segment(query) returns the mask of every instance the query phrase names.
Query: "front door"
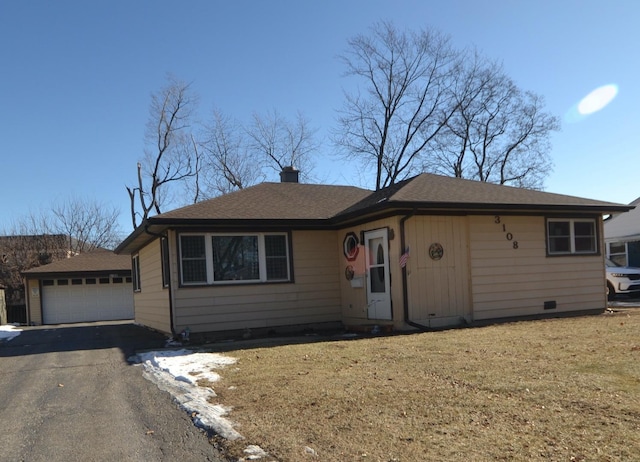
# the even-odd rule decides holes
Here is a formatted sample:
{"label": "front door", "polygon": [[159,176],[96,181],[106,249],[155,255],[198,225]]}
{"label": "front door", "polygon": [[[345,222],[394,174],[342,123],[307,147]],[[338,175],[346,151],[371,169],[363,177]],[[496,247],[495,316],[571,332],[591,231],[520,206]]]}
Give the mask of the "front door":
{"label": "front door", "polygon": [[377,230],[365,232],[365,262],[366,264],[368,319],[392,320],[389,269],[388,244],[387,228]]}

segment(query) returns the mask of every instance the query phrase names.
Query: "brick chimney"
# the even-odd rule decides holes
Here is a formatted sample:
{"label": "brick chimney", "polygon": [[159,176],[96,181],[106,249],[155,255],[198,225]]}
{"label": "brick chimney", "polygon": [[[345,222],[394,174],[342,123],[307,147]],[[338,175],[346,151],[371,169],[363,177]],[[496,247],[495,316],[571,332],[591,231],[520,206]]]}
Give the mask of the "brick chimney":
{"label": "brick chimney", "polygon": [[280,178],[282,183],[299,183],[299,171],[292,166],[288,166],[283,168],[280,174]]}

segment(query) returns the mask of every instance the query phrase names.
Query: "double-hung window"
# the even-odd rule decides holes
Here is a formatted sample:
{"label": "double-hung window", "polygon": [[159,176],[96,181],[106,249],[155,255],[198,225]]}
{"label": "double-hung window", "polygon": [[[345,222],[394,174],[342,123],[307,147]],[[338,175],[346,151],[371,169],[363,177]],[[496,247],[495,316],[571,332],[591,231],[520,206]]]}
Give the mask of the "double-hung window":
{"label": "double-hung window", "polygon": [[595,254],[598,252],[596,227],[596,219],[563,219],[549,218],[547,221],[547,247],[549,255]]}
{"label": "double-hung window", "polygon": [[181,234],[180,239],[180,247],[181,281],[183,285],[281,282],[291,281],[291,274],[288,235],[284,233],[226,234],[216,233],[206,233],[204,234]]}

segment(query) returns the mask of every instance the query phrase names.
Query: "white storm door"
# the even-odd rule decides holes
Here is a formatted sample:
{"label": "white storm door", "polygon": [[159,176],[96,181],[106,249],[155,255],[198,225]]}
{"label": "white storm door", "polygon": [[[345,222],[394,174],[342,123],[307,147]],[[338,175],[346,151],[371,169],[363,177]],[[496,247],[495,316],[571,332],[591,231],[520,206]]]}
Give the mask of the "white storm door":
{"label": "white storm door", "polygon": [[366,253],[365,251],[365,257],[367,282],[366,287],[367,293],[368,319],[392,320],[389,269],[388,242],[387,228],[365,232],[364,236]]}

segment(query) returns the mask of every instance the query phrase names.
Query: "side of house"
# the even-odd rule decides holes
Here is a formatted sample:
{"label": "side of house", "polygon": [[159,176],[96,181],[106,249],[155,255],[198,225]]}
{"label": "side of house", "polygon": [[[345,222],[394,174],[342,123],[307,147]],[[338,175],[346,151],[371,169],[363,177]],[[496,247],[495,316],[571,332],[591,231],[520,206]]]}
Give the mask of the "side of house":
{"label": "side of house", "polygon": [[[335,249],[336,233],[332,231],[295,230],[283,233],[251,231],[244,234],[219,232],[214,229],[202,228],[198,230],[168,230],[166,238],[155,238],[133,255],[134,260],[139,260],[140,286],[134,291],[135,321],[163,332],[181,332],[187,329],[192,332],[228,331],[250,329],[267,329],[277,326],[340,324],[340,296]],[[213,262],[211,245],[216,239],[247,238],[261,242],[274,235],[285,243],[278,281],[272,282],[241,279],[236,266],[234,276],[226,276],[215,271],[221,270],[206,262]],[[195,246],[204,265],[197,269],[198,260],[190,255],[196,255]],[[164,279],[162,268],[168,269],[168,278]],[[249,252],[245,252],[243,258],[251,258]]]}

